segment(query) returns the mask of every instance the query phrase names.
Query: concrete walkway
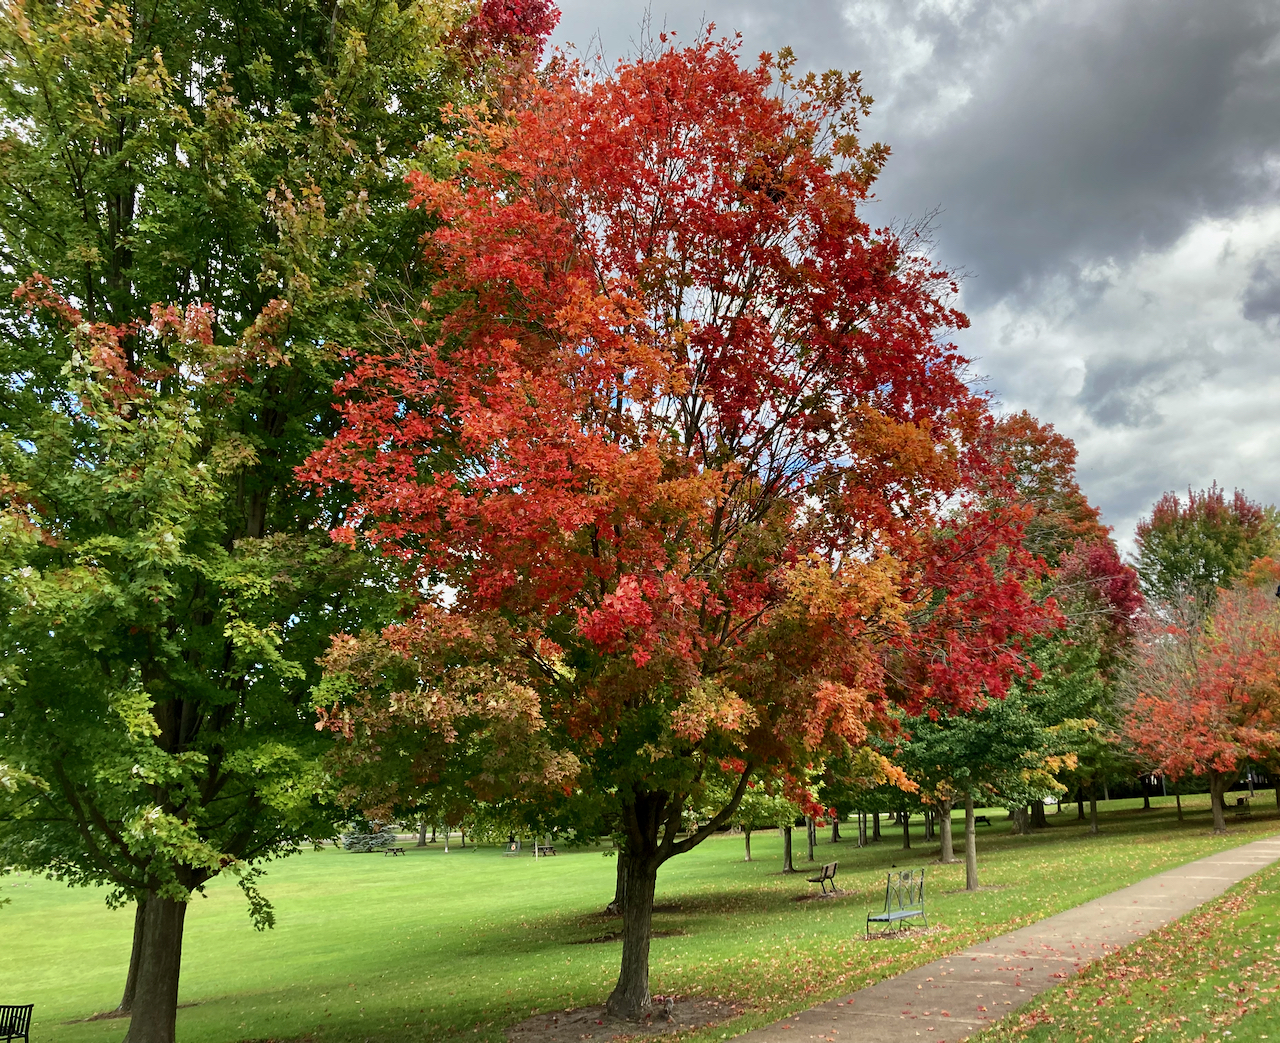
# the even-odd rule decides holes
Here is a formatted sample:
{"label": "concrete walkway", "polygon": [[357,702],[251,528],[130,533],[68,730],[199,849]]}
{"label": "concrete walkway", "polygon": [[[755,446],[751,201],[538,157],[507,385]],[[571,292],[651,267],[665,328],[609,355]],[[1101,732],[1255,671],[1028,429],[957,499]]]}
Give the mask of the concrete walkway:
{"label": "concrete walkway", "polygon": [[1217,896],[1256,871],[1280,858],[1280,837],[1257,841],[1186,864],[1056,915],[806,1011],[784,1021],[735,1037],[735,1043],[918,1043],[962,1040],[1071,976],[1090,962],[1132,943]]}

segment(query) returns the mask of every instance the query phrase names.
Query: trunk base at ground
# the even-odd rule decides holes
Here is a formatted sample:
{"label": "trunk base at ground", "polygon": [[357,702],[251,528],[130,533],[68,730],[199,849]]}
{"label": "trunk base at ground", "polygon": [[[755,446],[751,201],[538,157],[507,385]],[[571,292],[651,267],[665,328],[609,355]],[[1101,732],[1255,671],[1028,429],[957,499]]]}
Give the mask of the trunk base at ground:
{"label": "trunk base at ground", "polygon": [[610,1016],[639,1021],[649,1012],[651,1004],[649,989],[649,956],[652,927],[652,917],[658,860],[628,857],[624,860],[626,899],[623,906],[623,942],[621,964],[617,983],[605,1005]]}
{"label": "trunk base at ground", "polygon": [[744,829],[745,853],[744,861],[748,862],[752,862],[751,847],[751,830],[747,829]]}
{"label": "trunk base at ground", "polygon": [[1090,834],[1097,834],[1100,832],[1099,828],[1097,806],[1097,801],[1096,794],[1090,795]]}
{"label": "trunk base at ground", "polygon": [[910,850],[910,830],[909,825],[910,817],[908,812],[900,812],[900,819],[902,828],[903,844],[903,850]]}
{"label": "trunk base at ground", "polygon": [[938,817],[941,843],[940,862],[944,864],[952,864],[956,862],[953,845],[951,813],[952,813],[952,804],[950,800],[940,801]]}
{"label": "trunk base at ground", "polygon": [[976,836],[974,806],[972,794],[967,794],[965,801],[965,843],[966,891],[975,891],[979,889],[976,850]]}
{"label": "trunk base at ground", "polygon": [[784,863],[782,872],[787,873],[792,873],[796,872],[793,864],[792,849],[792,826],[784,826],[783,831]]}
{"label": "trunk base at ground", "polygon": [[1225,794],[1235,780],[1235,776],[1217,773],[1210,773],[1210,793],[1213,816],[1213,828],[1215,833],[1223,833],[1227,831],[1225,815]]}
{"label": "trunk base at ground", "polygon": [[838,815],[833,817],[832,824],[831,842],[834,844],[840,842],[841,838],[839,826],[839,818]]}
{"label": "trunk base at ground", "polygon": [[187,904],[156,896],[153,892],[146,898],[141,951],[130,1025],[124,1043],[175,1043],[176,1016],[184,922]]}
{"label": "trunk base at ground", "polygon": [[1044,805],[1042,801],[1038,801],[1031,806],[1031,827],[1035,829],[1041,829],[1048,828]]}
{"label": "trunk base at ground", "polygon": [[873,842],[881,840],[880,818],[878,811],[872,813],[872,838]]}

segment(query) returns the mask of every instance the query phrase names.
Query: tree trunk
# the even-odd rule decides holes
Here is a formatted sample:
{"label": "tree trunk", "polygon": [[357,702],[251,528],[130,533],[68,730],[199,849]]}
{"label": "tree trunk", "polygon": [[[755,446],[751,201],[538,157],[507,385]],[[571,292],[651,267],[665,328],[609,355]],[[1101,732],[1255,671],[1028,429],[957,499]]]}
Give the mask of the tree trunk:
{"label": "tree trunk", "polygon": [[[866,847],[868,843],[867,822],[867,816],[865,812],[857,811],[858,819],[858,848]],[[1277,793],[1280,794],[1280,787],[1277,787]]]}
{"label": "tree trunk", "polygon": [[621,964],[617,983],[605,1007],[610,1015],[630,1020],[640,1020],[650,1008],[649,977],[649,958],[656,877],[659,863],[656,858],[631,855],[625,860],[626,884],[626,900],[623,907],[623,940]]}
{"label": "tree trunk", "polygon": [[617,859],[615,893],[614,898],[606,908],[606,912],[611,915],[622,915],[625,907],[627,878],[624,865],[625,861],[625,850],[621,848],[617,852]]}
{"label": "tree trunk", "polygon": [[1274,792],[1277,809],[1280,809],[1280,779],[1274,778],[1273,776],[1273,783],[1275,787]]}
{"label": "tree trunk", "polygon": [[420,820],[416,847],[424,847],[428,843],[426,834],[427,826],[425,819]]}
{"label": "tree trunk", "polygon": [[1151,811],[1149,777],[1143,776],[1141,780],[1141,784],[1144,802],[1143,807],[1143,811]]}
{"label": "tree trunk", "polygon": [[1078,789],[1077,795],[1078,821],[1084,821],[1086,817],[1084,806],[1085,798],[1083,784]]}
{"label": "tree trunk", "polygon": [[1047,820],[1043,801],[1038,801],[1031,806],[1031,822],[1032,828],[1039,829],[1043,829],[1048,828]]}
{"label": "tree trunk", "polygon": [[879,812],[871,812],[872,818],[872,841],[875,842],[881,840],[881,834]]}
{"label": "tree trunk", "polygon": [[140,897],[135,904],[135,920],[130,958],[124,991],[119,1004],[113,1013],[118,1016],[130,1015],[136,993],[138,974],[142,951],[144,932],[146,897]]}
{"label": "tree trunk", "polygon": [[460,827],[460,845],[461,849],[466,849],[465,834],[465,829]]}
{"label": "tree trunk", "polygon": [[748,862],[752,862],[751,845],[751,834],[752,830],[744,827],[745,853],[744,861]]}
{"label": "tree trunk", "polygon": [[1180,789],[1175,793],[1175,797],[1177,812],[1177,818],[1179,822],[1183,822],[1183,811],[1180,796]]}
{"label": "tree trunk", "polygon": [[938,819],[940,830],[941,845],[940,860],[941,864],[954,864],[956,860],[953,847],[952,824],[951,816],[952,800],[941,800],[939,807]]}
{"label": "tree trunk", "polygon": [[130,1024],[123,1043],[175,1043],[176,1016],[184,920],[187,904],[150,893],[146,899],[141,953]]}
{"label": "tree trunk", "polygon": [[1013,821],[1013,827],[1012,832],[1016,835],[1027,835],[1029,832],[1029,815],[1027,806],[1021,806],[1010,811],[1010,817]]}
{"label": "tree trunk", "polygon": [[834,844],[839,843],[841,840],[839,817],[838,813],[833,816],[832,823],[831,843]]}
{"label": "tree trunk", "polygon": [[792,855],[792,825],[783,826],[784,856],[784,865],[782,871],[784,873],[792,873],[796,872],[793,864]]}
{"label": "tree trunk", "polygon": [[1210,772],[1210,792],[1214,832],[1218,834],[1226,833],[1225,806],[1225,793],[1233,781],[1230,775],[1214,772]]}
{"label": "tree trunk", "polygon": [[431,834],[430,843],[437,843],[437,826],[433,823],[431,830]]}
{"label": "tree trunk", "polygon": [[1096,786],[1090,793],[1090,834],[1096,834],[1100,833],[1098,821]]}
{"label": "tree trunk", "polygon": [[902,827],[903,845],[903,850],[910,850],[910,829],[909,824],[910,816],[908,812],[903,811],[899,813]]}
{"label": "tree trunk", "polygon": [[806,827],[808,851],[807,862],[815,862],[816,829],[816,820],[811,816],[806,816]]}
{"label": "tree trunk", "polygon": [[977,867],[975,818],[972,793],[966,793],[965,802],[965,852],[966,874],[966,891],[977,891],[979,887]]}
{"label": "tree trunk", "polygon": [[1108,802],[1110,801],[1108,783],[1104,779],[1103,786],[1103,799]]}

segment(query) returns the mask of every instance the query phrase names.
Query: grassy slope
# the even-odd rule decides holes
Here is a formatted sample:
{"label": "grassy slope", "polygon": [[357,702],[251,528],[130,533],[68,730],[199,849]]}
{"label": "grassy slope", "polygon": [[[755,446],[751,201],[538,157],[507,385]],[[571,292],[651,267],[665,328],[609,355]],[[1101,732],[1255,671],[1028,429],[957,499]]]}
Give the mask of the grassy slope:
{"label": "grassy slope", "polygon": [[1247,1041],[1280,1039],[1280,866],[1269,867],[1231,890],[1227,895],[1154,934],[1136,946],[1098,962],[1072,983],[1052,990],[1043,1001],[974,1038],[973,1043],[1083,1043],[1119,1040],[1152,1043],[1204,1043],[1211,1040]]}
{"label": "grassy slope", "polygon": [[[531,1012],[601,1002],[613,984],[621,943],[575,944],[611,932],[617,923],[594,915],[611,896],[615,863],[597,850],[563,854],[553,859],[508,858],[495,849],[442,852],[439,845],[396,859],[323,850],[272,866],[264,887],[276,906],[278,927],[260,935],[250,929],[239,892],[231,881],[216,881],[189,911],[182,988],[179,1034],[185,1043],[223,1043],[245,1039],[312,1037],[316,1040],[501,1040],[501,1029]],[[1096,896],[1173,865],[1278,830],[1280,821],[1270,809],[1214,838],[1203,796],[1181,827],[1168,807],[1142,814],[1130,801],[1107,804],[1101,837],[1089,837],[1070,810],[1048,816],[1052,829],[1029,837],[1011,837],[1001,812],[979,833],[982,882],[1000,887],[965,895],[962,866],[932,867],[929,876],[930,921],[941,929],[912,941],[861,941],[866,910],[879,902],[886,868],[931,864],[937,844],[901,851],[900,830],[887,831],[884,841],[860,852],[851,842],[818,846],[817,861],[840,860],[840,899],[795,902],[815,886],[778,874],[781,846],[776,834],[753,837],[754,864],[743,864],[741,837],[718,837],[662,868],[658,902],[679,907],[656,915],[655,929],[683,933],[653,941],[652,986],[655,993],[704,993],[736,998],[757,1008],[731,1025],[737,1032]],[[35,1002],[35,1038],[42,1041],[118,1040],[125,1029],[119,1021],[74,1022],[117,1002],[128,953],[132,914],[105,910],[100,895],[25,876],[0,878],[0,893],[14,901],[0,912],[5,944],[0,950],[0,1002]],[[725,1028],[699,1034],[718,1040]]]}

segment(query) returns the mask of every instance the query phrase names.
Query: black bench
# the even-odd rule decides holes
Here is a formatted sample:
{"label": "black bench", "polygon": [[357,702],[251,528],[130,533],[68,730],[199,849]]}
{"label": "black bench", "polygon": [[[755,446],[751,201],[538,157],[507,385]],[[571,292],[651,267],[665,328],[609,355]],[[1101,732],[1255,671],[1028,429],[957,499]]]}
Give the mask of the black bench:
{"label": "black bench", "polygon": [[1235,811],[1236,817],[1251,817],[1251,810],[1249,798],[1244,797],[1240,797],[1236,799]]}
{"label": "black bench", "polygon": [[976,815],[974,819],[976,826],[978,824],[990,826],[991,824],[988,816],[984,815]]}
{"label": "black bench", "polygon": [[29,1031],[33,1008],[33,1004],[23,1005],[0,1005],[0,1036],[4,1036],[6,1043],[10,1043],[14,1040],[19,1039],[29,1042]]}
{"label": "black bench", "polygon": [[536,854],[543,856],[555,856],[557,853],[554,845],[536,845]]}
{"label": "black bench", "polygon": [[407,850],[403,847],[388,847],[383,849],[384,857],[389,856],[387,855],[394,856],[404,855]]}
{"label": "black bench", "polygon": [[883,924],[882,934],[892,926],[904,927],[907,920],[919,917],[927,928],[927,919],[925,914],[924,869],[912,871],[890,872],[887,877],[884,908],[880,913],[869,913],[867,919],[867,939],[871,937],[870,931],[873,923]]}
{"label": "black bench", "polygon": [[829,881],[831,885],[831,894],[837,893],[839,889],[835,885],[834,881],[838,867],[838,861],[822,865],[819,875],[811,878],[807,878],[810,883],[817,882],[822,885],[823,894],[827,893],[826,886]]}

